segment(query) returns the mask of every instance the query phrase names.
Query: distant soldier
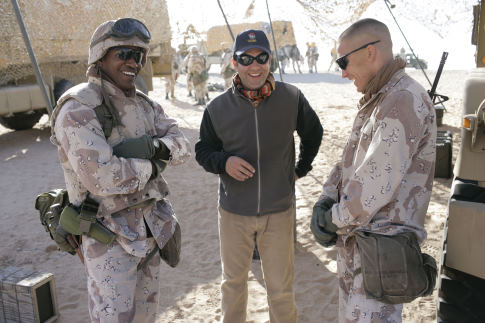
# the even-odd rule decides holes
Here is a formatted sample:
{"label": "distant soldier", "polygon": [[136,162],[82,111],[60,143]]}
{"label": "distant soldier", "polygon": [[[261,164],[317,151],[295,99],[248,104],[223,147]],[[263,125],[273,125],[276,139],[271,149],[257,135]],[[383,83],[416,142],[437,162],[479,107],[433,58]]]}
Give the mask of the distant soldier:
{"label": "distant soldier", "polygon": [[406,52],[404,48],[402,47],[401,47],[399,55],[403,60],[406,60]]}
{"label": "distant soldier", "polygon": [[[337,43],[334,39],[334,46],[331,50],[330,55],[331,53],[331,60],[328,70],[329,72],[332,66],[336,61],[337,55]],[[336,66],[335,70],[338,71],[338,66]]]}
{"label": "distant soldier", "polygon": [[175,97],[174,93],[175,85],[177,79],[180,74],[180,71],[182,60],[179,54],[174,51],[176,50],[172,49],[172,53],[173,53],[172,57],[171,68],[171,74],[167,76],[165,76],[165,85],[166,95],[165,99],[169,100],[169,92],[172,99],[176,98]]}
{"label": "distant soldier", "polygon": [[206,86],[206,82],[208,78],[208,72],[206,66],[206,61],[202,54],[201,56],[196,46],[192,46],[189,51],[188,56],[184,59],[184,64],[187,68],[187,88],[189,92],[189,96],[191,96],[191,91],[193,86],[195,93],[195,98],[198,105],[202,105],[205,104],[205,98],[208,97],[208,91]]}
{"label": "distant soldier", "polygon": [[318,49],[316,46],[315,42],[310,43],[307,43],[307,49],[306,53],[307,61],[309,68],[309,72],[312,73],[314,72],[317,73],[317,62],[319,54],[318,53]]}
{"label": "distant soldier", "polygon": [[236,72],[233,67],[232,60],[233,56],[232,49],[227,47],[222,55],[221,70],[221,74],[223,78],[225,83],[224,87],[226,89],[232,86],[232,78],[233,76]]}

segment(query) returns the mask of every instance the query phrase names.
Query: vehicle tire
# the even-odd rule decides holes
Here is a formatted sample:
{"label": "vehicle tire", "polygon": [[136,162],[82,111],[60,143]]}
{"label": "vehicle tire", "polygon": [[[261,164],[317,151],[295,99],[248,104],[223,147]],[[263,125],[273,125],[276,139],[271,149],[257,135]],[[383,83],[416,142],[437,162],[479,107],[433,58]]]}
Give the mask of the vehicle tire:
{"label": "vehicle tire", "polygon": [[[462,323],[475,322],[485,322],[485,280],[465,273],[449,267],[442,265],[439,284],[437,314],[438,322],[458,322]],[[443,263],[445,263],[446,251],[446,241],[444,244]]]}
{"label": "vehicle tire", "polygon": [[45,110],[35,110],[31,112],[19,113],[12,114],[14,116],[4,117],[0,117],[0,124],[7,128],[14,130],[21,130],[30,129],[39,121],[43,114],[44,114]]}
{"label": "vehicle tire", "polygon": [[135,81],[135,85],[137,89],[147,95],[148,95],[148,89],[146,84],[143,78],[139,75],[138,75]]}
{"label": "vehicle tire", "polygon": [[57,82],[54,86],[53,92],[55,101],[53,104],[55,105],[58,100],[62,95],[62,94],[75,85],[74,83],[66,79],[61,79],[61,80]]}

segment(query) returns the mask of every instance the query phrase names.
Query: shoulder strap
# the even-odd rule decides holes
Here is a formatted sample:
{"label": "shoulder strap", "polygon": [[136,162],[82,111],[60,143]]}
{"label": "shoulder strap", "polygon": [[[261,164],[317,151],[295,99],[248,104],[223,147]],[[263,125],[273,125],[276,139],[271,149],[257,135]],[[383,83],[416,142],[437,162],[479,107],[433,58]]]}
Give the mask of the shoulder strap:
{"label": "shoulder strap", "polygon": [[147,95],[142,92],[138,90],[136,90],[136,95],[142,97],[145,101],[149,103],[152,108],[154,107],[154,103]]}
{"label": "shoulder strap", "polygon": [[[96,114],[97,118],[101,125],[105,138],[109,138],[111,134],[114,127],[115,123],[114,117],[111,111],[107,106],[103,97],[103,102],[99,105],[93,108]],[[147,96],[143,93],[137,90],[136,95],[141,97],[150,104],[153,109],[154,102]],[[55,112],[51,120],[51,128],[53,132],[55,120],[59,112],[60,107],[56,106]]]}
{"label": "shoulder strap", "polygon": [[[94,110],[99,121],[102,127],[105,137],[107,138],[111,135],[114,125],[115,121],[113,115],[110,110],[106,105],[104,99],[102,104],[95,107]],[[136,95],[142,98],[149,103],[153,109],[154,102],[147,96],[143,93],[137,90]]]}
{"label": "shoulder strap", "polygon": [[105,138],[109,138],[110,135],[114,126],[114,119],[112,114],[108,107],[104,104],[104,100],[102,104],[95,107],[94,110],[96,114],[97,118],[101,125]]}

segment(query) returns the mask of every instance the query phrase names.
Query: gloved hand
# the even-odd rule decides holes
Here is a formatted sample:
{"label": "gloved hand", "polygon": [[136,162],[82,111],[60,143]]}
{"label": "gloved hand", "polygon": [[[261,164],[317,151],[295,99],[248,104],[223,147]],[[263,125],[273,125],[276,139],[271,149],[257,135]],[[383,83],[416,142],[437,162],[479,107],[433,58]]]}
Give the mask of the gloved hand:
{"label": "gloved hand", "polygon": [[154,146],[152,137],[148,135],[144,135],[137,138],[129,138],[125,140],[117,145],[113,147],[113,154],[119,157],[129,158],[152,159],[154,156],[156,151]]}
{"label": "gloved hand", "polygon": [[318,221],[318,225],[326,230],[326,231],[334,233],[338,230],[338,228],[332,221],[332,208],[330,208],[322,213],[320,212],[317,219]]}
{"label": "gloved hand", "polygon": [[113,147],[113,154],[119,157],[129,158],[152,159],[159,159],[168,160],[170,157],[170,151],[166,145],[160,140],[152,137],[148,135],[144,135],[137,138],[129,138],[125,140],[117,145]]}
{"label": "gloved hand", "polygon": [[155,148],[155,153],[153,157],[155,159],[160,160],[168,160],[170,157],[170,151],[166,145],[160,140],[156,138],[153,139],[153,140]]}
{"label": "gloved hand", "polygon": [[338,228],[332,222],[331,211],[332,205],[336,202],[332,199],[327,197],[317,202],[314,207],[313,210],[310,228],[314,236],[316,241],[323,246],[328,247],[335,245],[337,238],[336,232]]}
{"label": "gloved hand", "polygon": [[150,160],[152,164],[152,174],[150,178],[151,179],[157,178],[164,170],[165,169],[167,164],[164,161],[153,159],[151,160]]}

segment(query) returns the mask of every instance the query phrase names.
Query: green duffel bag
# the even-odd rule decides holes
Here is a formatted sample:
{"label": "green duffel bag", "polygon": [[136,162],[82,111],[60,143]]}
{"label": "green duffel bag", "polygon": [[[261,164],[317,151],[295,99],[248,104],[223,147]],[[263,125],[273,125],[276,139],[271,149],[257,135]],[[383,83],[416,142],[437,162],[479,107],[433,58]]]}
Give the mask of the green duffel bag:
{"label": "green duffel bag", "polygon": [[355,237],[361,259],[361,268],[356,270],[354,276],[361,272],[363,276],[364,288],[368,298],[372,298],[387,304],[399,304],[411,302],[418,297],[430,295],[433,291],[436,282],[437,272],[436,261],[430,256],[421,252],[415,233],[411,232],[406,232],[391,236],[361,231],[355,231]]}

